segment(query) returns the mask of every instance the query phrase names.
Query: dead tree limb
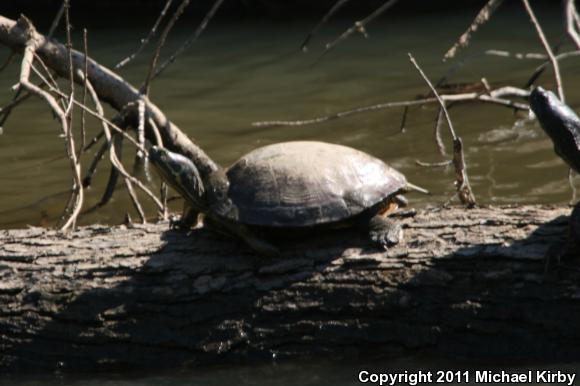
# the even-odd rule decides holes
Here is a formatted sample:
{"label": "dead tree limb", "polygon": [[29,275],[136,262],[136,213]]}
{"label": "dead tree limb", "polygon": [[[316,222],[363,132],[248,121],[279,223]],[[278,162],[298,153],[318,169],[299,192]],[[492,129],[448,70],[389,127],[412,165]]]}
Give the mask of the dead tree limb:
{"label": "dead tree limb", "polygon": [[409,53],[409,59],[427,84],[433,94],[436,98],[445,117],[448,125],[449,130],[453,140],[453,163],[455,168],[456,178],[456,183],[457,195],[460,199],[461,203],[469,207],[473,207],[476,203],[475,197],[473,193],[469,182],[463,148],[463,144],[461,139],[455,132],[451,119],[444,101],[439,95],[435,88],[412,55]]}
{"label": "dead tree limb", "polygon": [[[74,227],[77,218],[82,206],[84,196],[81,178],[80,166],[76,158],[76,151],[73,138],[71,132],[70,122],[68,118],[69,107],[63,109],[52,95],[34,84],[30,80],[30,75],[34,59],[34,55],[41,43],[37,38],[37,33],[29,20],[23,17],[19,21],[19,27],[23,30],[26,40],[19,81],[18,86],[31,93],[43,99],[50,107],[59,120],[65,139],[65,144],[66,152],[71,164],[71,168],[73,175],[73,186],[70,199],[62,223],[61,230],[67,230]],[[72,94],[71,96],[71,106],[72,104]]]}
{"label": "dead tree limb", "polygon": [[578,29],[579,25],[578,24],[579,16],[575,4],[575,0],[565,0],[564,7],[565,16],[566,22],[566,29],[569,36],[575,44],[577,49],[580,50],[580,35]]}
{"label": "dead tree limb", "polygon": [[[281,126],[299,126],[313,124],[317,124],[358,114],[392,108],[398,107],[417,106],[428,104],[434,104],[438,103],[437,98],[432,97],[415,100],[388,102],[369,106],[365,106],[325,116],[302,120],[285,120],[263,121],[253,122],[252,125],[258,127]],[[475,92],[458,94],[441,95],[442,100],[446,102],[478,102],[489,103],[525,111],[529,111],[529,106],[524,103],[516,102],[505,98],[510,97],[528,98],[529,91],[513,87],[508,86],[492,90],[488,95]]]}
{"label": "dead tree limb", "polygon": [[459,49],[464,48],[468,45],[472,34],[476,32],[479,27],[489,20],[497,8],[502,4],[503,0],[489,0],[481,9],[475,18],[472,23],[464,33],[460,37],[456,43],[447,51],[443,58],[444,61],[454,57]]}
{"label": "dead tree limb", "polygon": [[133,53],[125,58],[115,65],[114,69],[119,69],[127,65],[131,61],[137,57],[149,42],[151,38],[155,35],[159,26],[161,22],[165,16],[173,0],[166,0],[166,2],[158,17],[153,26],[148,34],[145,38],[141,39],[139,48]]}
{"label": "dead tree limb", "polygon": [[[145,100],[147,115],[154,121],[163,140],[165,147],[195,160],[202,176],[206,176],[218,167],[206,153],[191,141],[188,136],[169,120],[157,106],[150,101]],[[141,98],[139,91],[113,72],[89,57],[88,62],[88,78],[100,100],[111,105],[115,109],[120,111],[126,106],[137,101]],[[66,48],[61,44],[53,40],[48,39],[35,31],[34,39],[38,42],[36,50],[37,54],[42,57],[45,63],[61,77],[66,78],[68,73],[68,69],[66,57]],[[7,46],[18,51],[22,51],[27,41],[25,31],[13,20],[0,16],[0,44]],[[75,79],[75,83],[82,84],[82,80],[77,75],[79,69],[84,69],[84,55],[73,49],[72,54]],[[128,115],[128,119],[133,119],[133,124],[137,122],[137,113],[135,109],[134,115]],[[148,127],[146,134],[149,139],[154,139],[154,135]]]}
{"label": "dead tree limb", "polygon": [[416,217],[400,220],[405,230],[404,242],[385,253],[369,248],[364,236],[349,232],[278,242],[283,252],[281,259],[263,261],[240,243],[197,228],[189,234],[168,230],[168,224],[136,225],[132,228],[96,226],[82,228],[64,237],[57,232],[40,228],[0,231],[0,367],[2,371],[27,370],[63,371],[129,369],[152,369],[292,357],[299,358],[377,354],[400,357],[427,351],[440,355],[473,359],[562,361],[580,359],[580,306],[577,300],[580,289],[580,270],[575,260],[544,275],[544,255],[552,248],[564,244],[569,209],[540,206],[464,209],[454,208],[420,211]]}
{"label": "dead tree limb", "polygon": [[554,73],[555,80],[557,87],[558,95],[561,101],[565,102],[565,96],[562,82],[560,73],[559,64],[550,45],[547,40],[537,19],[530,5],[528,0],[521,0],[526,10],[535,29],[543,47],[551,62]]}

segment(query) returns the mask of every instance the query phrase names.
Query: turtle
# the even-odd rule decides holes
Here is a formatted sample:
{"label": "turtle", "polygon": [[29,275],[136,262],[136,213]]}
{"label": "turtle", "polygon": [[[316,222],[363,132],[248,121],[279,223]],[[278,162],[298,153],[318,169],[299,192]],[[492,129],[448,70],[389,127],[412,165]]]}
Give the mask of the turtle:
{"label": "turtle", "polygon": [[[554,150],[557,155],[567,163],[570,168],[580,174],[580,119],[576,113],[566,104],[559,99],[553,92],[546,90],[541,87],[536,87],[530,94],[529,100],[531,109],[534,113],[543,129],[551,139],[554,145]],[[567,244],[563,251],[559,252],[560,256],[576,256],[580,255],[580,202],[575,205],[571,214],[569,222],[569,234]]]}
{"label": "turtle", "polygon": [[365,230],[371,242],[382,248],[387,248],[399,242],[402,237],[402,227],[386,217],[407,203],[402,194],[411,191],[417,191],[428,194],[426,190],[408,182],[404,175],[381,160],[366,153],[347,146],[315,141],[294,141],[273,144],[258,148],[243,156],[226,169],[220,167],[203,177],[194,162],[189,158],[161,147],[151,146],[148,158],[163,180],[183,196],[187,205],[179,223],[181,227],[190,228],[201,212],[210,228],[240,238],[258,253],[268,256],[279,256],[279,250],[263,237],[269,232],[281,233],[299,230],[309,232],[316,229],[355,226]]}

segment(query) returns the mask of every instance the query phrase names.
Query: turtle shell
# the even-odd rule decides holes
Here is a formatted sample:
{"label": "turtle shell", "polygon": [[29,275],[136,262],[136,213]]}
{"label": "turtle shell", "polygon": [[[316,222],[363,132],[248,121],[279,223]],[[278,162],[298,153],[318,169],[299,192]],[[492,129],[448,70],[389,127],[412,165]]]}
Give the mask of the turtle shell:
{"label": "turtle shell", "polygon": [[405,176],[373,156],[346,146],[312,141],[298,141],[275,144],[256,149],[235,162],[227,171],[229,181],[228,196],[236,209],[217,214],[245,224],[274,227],[302,227],[339,221],[352,217],[400,192],[407,184]]}

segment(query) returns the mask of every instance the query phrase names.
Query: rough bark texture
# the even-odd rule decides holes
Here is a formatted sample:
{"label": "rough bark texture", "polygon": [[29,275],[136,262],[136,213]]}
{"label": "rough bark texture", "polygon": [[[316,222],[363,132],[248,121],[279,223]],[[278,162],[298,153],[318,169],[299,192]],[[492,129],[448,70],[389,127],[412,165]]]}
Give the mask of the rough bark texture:
{"label": "rough bark texture", "polygon": [[404,242],[386,253],[371,249],[362,235],[349,231],[337,231],[303,240],[278,240],[284,257],[268,261],[255,256],[243,245],[199,229],[186,233],[168,230],[167,224],[126,227],[89,226],[64,236],[54,231],[38,228],[0,231],[0,367],[6,371],[29,369],[64,370],[161,367],[319,355],[348,355],[377,352],[388,355],[405,355],[418,350],[430,350],[455,357],[556,360],[580,358],[580,272],[573,260],[544,272],[544,256],[550,248],[562,246],[566,238],[568,209],[541,206],[465,209],[424,210],[415,217],[402,220],[406,234]]}

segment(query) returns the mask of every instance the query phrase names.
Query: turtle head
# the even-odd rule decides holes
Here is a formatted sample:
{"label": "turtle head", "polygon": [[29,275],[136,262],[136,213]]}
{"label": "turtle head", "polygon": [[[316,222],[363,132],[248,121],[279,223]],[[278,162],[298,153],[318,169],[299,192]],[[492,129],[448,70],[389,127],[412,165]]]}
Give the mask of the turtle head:
{"label": "turtle head", "polygon": [[197,210],[202,211],[206,206],[204,195],[204,186],[198,170],[194,163],[186,157],[180,154],[172,152],[164,148],[153,146],[149,149],[149,160],[164,181],[183,196],[185,200]]}
{"label": "turtle head", "polygon": [[553,92],[545,90],[541,87],[538,87],[530,93],[530,107],[536,116],[542,128],[553,142],[556,153],[568,163],[575,171],[580,171],[580,119],[571,108],[559,99]]}
{"label": "turtle head", "polygon": [[560,109],[563,104],[554,93],[539,86],[534,89],[530,94],[529,99],[530,107],[534,113],[542,123],[542,119],[554,114],[554,111]]}
{"label": "turtle head", "polygon": [[554,141],[556,145],[559,140],[555,139],[563,135],[567,134],[571,131],[577,131],[579,127],[571,127],[579,124],[580,120],[573,110],[556,96],[553,92],[546,90],[541,87],[536,87],[530,94],[529,100],[531,109],[534,113],[543,129]]}

